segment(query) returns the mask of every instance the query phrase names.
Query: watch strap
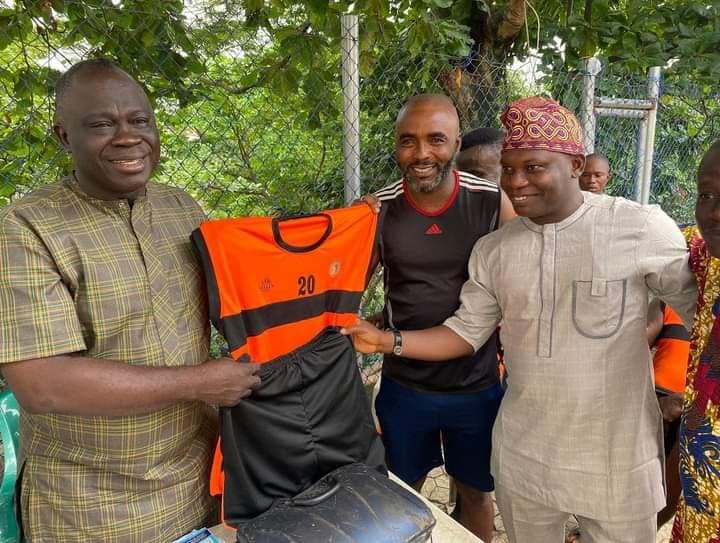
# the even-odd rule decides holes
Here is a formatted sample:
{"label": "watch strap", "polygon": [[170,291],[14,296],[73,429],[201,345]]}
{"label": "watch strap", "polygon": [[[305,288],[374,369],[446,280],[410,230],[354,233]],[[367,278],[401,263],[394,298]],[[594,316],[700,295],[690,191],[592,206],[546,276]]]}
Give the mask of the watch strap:
{"label": "watch strap", "polygon": [[402,336],[399,330],[392,330],[393,334],[393,347],[392,351],[394,355],[399,356],[402,352]]}

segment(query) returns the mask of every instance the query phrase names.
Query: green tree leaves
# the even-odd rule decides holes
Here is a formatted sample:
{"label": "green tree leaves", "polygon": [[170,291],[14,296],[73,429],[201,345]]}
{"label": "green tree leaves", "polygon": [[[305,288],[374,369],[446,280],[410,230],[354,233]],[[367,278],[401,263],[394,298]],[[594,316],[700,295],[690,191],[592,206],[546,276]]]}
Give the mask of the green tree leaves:
{"label": "green tree leaves", "polygon": [[[160,178],[187,186],[210,206],[244,213],[262,205],[280,209],[297,209],[337,198],[341,168],[340,15],[351,11],[359,16],[360,73],[364,90],[361,111],[363,153],[377,158],[365,173],[376,186],[395,174],[389,154],[393,119],[400,101],[419,91],[440,90],[454,96],[466,124],[492,123],[506,96],[499,91],[512,85],[498,64],[509,63],[514,55],[524,56],[539,36],[548,89],[556,69],[574,70],[583,57],[598,55],[618,74],[638,74],[655,64],[665,66],[667,82],[694,81],[713,93],[720,76],[720,7],[715,3],[698,3],[687,0],[576,0],[533,0],[540,22],[523,0],[311,0],[305,3],[286,0],[164,0],[22,0],[0,10],[0,187],[0,205],[15,186],[21,191],[34,184],[51,180],[69,164],[51,136],[52,110],[49,95],[62,67],[86,56],[111,56],[145,82],[163,123],[165,155]],[[686,130],[701,132],[708,127],[691,123]],[[698,108],[713,117],[716,110]],[[673,102],[666,107],[683,109]]]}

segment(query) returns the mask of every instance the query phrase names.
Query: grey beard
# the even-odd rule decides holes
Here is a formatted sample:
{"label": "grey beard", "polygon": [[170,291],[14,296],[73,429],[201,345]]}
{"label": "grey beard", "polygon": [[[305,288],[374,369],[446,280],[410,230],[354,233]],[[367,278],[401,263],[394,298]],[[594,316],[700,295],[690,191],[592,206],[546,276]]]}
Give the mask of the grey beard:
{"label": "grey beard", "polygon": [[453,167],[454,160],[452,159],[441,168],[438,174],[432,182],[428,185],[421,185],[414,180],[409,172],[409,167],[405,173],[405,177],[412,190],[416,192],[429,193],[434,191],[449,174]]}

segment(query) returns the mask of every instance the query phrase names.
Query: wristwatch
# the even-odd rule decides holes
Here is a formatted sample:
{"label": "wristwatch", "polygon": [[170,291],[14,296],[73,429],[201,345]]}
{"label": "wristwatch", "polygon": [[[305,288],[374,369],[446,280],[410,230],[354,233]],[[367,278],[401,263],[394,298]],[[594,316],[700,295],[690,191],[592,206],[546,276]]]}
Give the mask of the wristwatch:
{"label": "wristwatch", "polygon": [[392,330],[393,334],[393,344],[392,353],[397,356],[400,356],[402,352],[402,336],[399,330]]}

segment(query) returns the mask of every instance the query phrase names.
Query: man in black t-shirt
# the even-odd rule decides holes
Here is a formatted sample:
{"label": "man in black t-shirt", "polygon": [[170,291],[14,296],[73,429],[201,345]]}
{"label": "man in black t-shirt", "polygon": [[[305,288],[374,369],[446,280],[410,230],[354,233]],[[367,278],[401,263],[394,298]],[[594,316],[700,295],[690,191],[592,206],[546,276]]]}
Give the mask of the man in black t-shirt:
{"label": "man in black t-shirt", "polygon": [[[383,266],[386,297],[383,315],[384,326],[394,329],[422,329],[440,324],[458,308],[460,290],[467,278],[467,261],[477,239],[498,228],[501,210],[513,212],[496,183],[453,169],[453,162],[461,143],[457,113],[451,101],[443,95],[419,95],[408,101],[397,116],[394,153],[404,178],[375,193],[382,203],[380,259]],[[498,378],[496,337],[492,336],[474,355],[441,363],[420,361],[392,355],[385,355],[382,382],[376,404],[390,469],[419,491],[429,470],[444,463],[448,474],[455,478],[461,503],[460,522],[485,541],[492,540],[493,508],[490,493],[494,486],[489,469],[491,430],[503,394]]]}

